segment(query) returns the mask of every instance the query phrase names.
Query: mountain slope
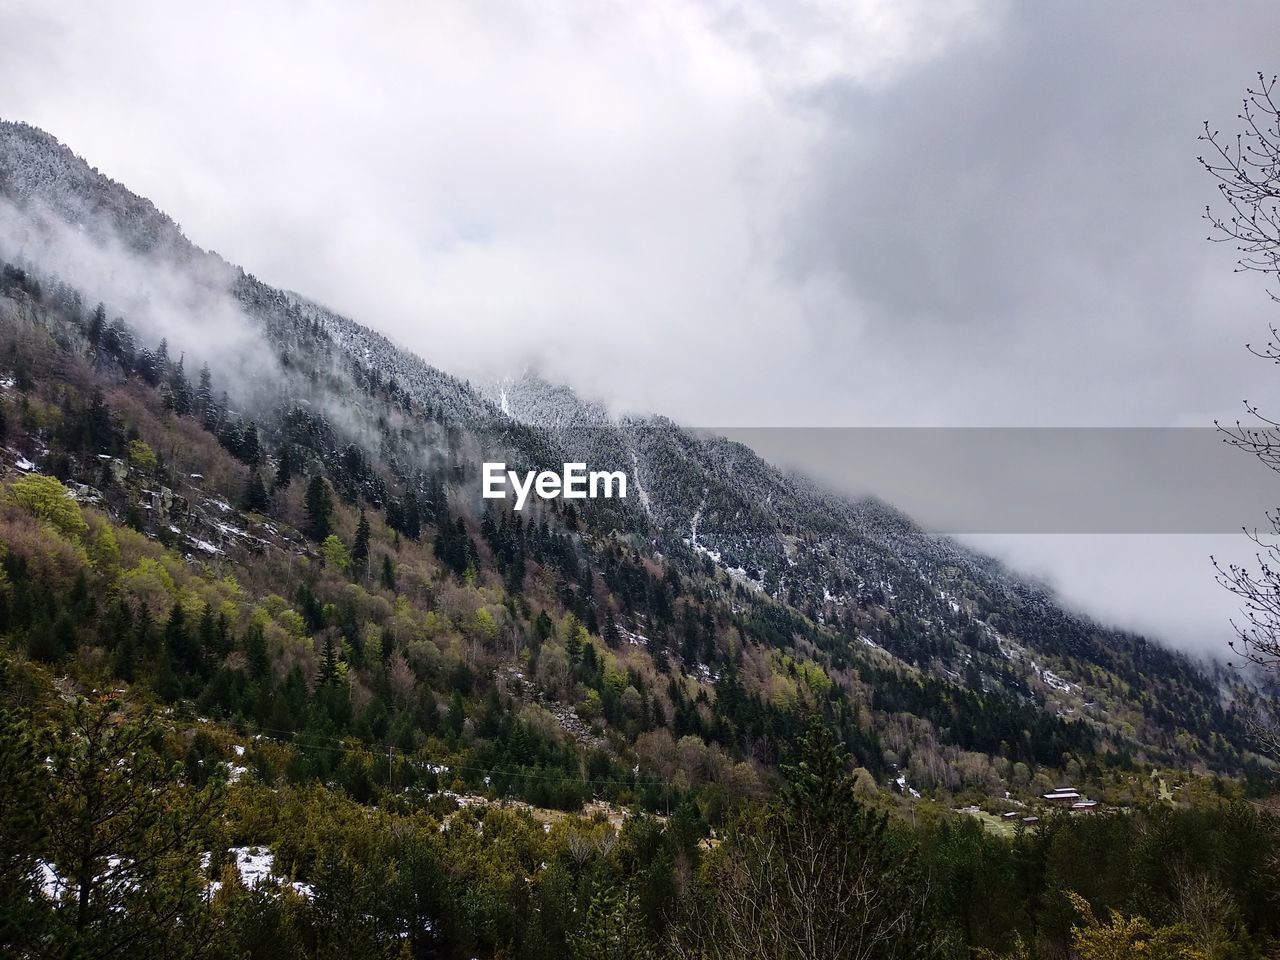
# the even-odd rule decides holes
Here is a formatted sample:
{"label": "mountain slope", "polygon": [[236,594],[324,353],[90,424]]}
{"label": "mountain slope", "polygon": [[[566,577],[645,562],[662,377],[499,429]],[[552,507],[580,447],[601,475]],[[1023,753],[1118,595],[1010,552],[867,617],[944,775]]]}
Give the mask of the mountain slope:
{"label": "mountain slope", "polygon": [[[904,776],[924,790],[1024,791],[1092,766],[1143,761],[1237,771],[1255,762],[1237,712],[1225,706],[1223,676],[1146,640],[1066,613],[1047,592],[947,540],[926,535],[883,503],[845,500],[769,465],[743,446],[656,418],[611,418],[604,409],[531,375],[481,391],[300,295],[276,289],[189,242],[169,218],[32,127],[0,122],[0,257],[8,262],[2,294],[11,476],[34,469],[67,481],[105,526],[138,533],[126,571],[86,568],[129,614],[172,619],[173,607],[227,606],[230,641],[202,649],[185,674],[159,654],[130,661],[159,697],[271,729],[351,734],[475,769],[525,768],[529,731],[541,729],[537,768],[579,783],[625,783],[635,793],[654,776],[685,789],[758,790],[807,713],[824,715],[863,765],[887,785]],[[539,504],[521,516],[480,500],[479,463],[500,459],[521,470],[578,460],[631,475],[634,493],[626,500]],[[51,649],[34,614],[10,632],[34,655],[119,673],[118,651],[88,615]],[[322,476],[336,497],[328,530],[316,529],[311,486]],[[139,586],[156,564],[169,575]],[[191,381],[206,361],[209,387]]]}

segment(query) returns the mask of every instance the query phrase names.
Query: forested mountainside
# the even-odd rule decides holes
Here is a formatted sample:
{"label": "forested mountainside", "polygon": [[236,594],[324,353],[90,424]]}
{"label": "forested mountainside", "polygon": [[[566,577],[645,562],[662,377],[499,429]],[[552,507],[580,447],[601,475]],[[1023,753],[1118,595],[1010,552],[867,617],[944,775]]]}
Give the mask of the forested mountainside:
{"label": "forested mountainside", "polygon": [[[137,742],[183,764],[167,791],[236,803],[190,876],[173,888],[175,916],[202,874],[231,889],[250,844],[270,845],[274,874],[293,878],[292,891],[375,954],[498,953],[537,933],[528,955],[597,955],[581,924],[628,930],[627,941],[711,953],[715,921],[681,913],[680,895],[720,886],[697,869],[746,816],[832,816],[887,864],[916,842],[870,811],[929,812],[935,853],[954,841],[996,860],[1020,906],[1006,919],[969,917],[971,901],[928,915],[945,943],[1009,948],[1015,936],[1065,943],[1074,913],[1044,891],[1095,885],[1095,902],[1124,906],[1137,869],[1172,918],[1176,893],[1154,846],[1145,861],[1045,871],[1046,858],[1076,856],[1104,830],[1150,830],[1172,843],[1194,827],[1165,805],[1208,806],[1242,837],[1262,828],[1237,797],[1262,791],[1267,769],[1247,737],[1251,692],[1222,670],[1065,612],[1048,593],[871,501],[848,502],[767,464],[744,447],[655,418],[621,418],[533,377],[481,390],[440,371],[381,336],[296,294],[276,289],[189,242],[169,218],[32,126],[0,122],[0,376],[3,699],[15,785],[98,770],[74,744],[135,758]],[[632,475],[628,499],[534,503],[523,512],[480,497],[479,463],[499,458],[522,470],[579,460]],[[150,858],[106,845],[77,866],[34,824],[29,840],[50,903],[70,889],[127,899],[141,882],[96,882]],[[1043,795],[1066,781],[1107,808],[1156,809],[1150,822],[1049,818]],[[265,899],[236,915],[314,947],[315,923]],[[1241,924],[1261,938],[1261,892],[1235,885]],[[42,730],[60,731],[63,752],[27,768]],[[868,805],[846,822],[830,803],[843,783]],[[948,810],[965,804],[992,829],[950,825]],[[423,893],[412,870],[448,877]],[[135,802],[129,783],[113,781],[123,804]],[[114,908],[103,905],[93,920],[111,928]],[[362,898],[338,903],[357,875]],[[463,850],[456,823],[476,825]],[[826,787],[804,778],[822,766]]]}
{"label": "forested mountainside", "polygon": [[[663,418],[612,420],[602,408],[529,376],[484,395],[356,323],[255,279],[189,243],[170,219],[32,128],[8,124],[0,141],[0,192],[26,213],[5,239],[8,258],[30,278],[8,284],[7,333],[34,394],[60,410],[64,424],[85,416],[101,419],[103,433],[69,439],[15,416],[9,443],[40,470],[81,486],[113,519],[129,522],[149,540],[189,557],[188,570],[288,563],[291,579],[328,576],[301,490],[323,478],[335,501],[333,524],[349,550],[360,513],[369,527],[363,592],[372,594],[374,574],[418,551],[428,585],[500,590],[488,602],[508,606],[489,665],[521,657],[541,612],[556,620],[572,614],[603,654],[642,674],[627,686],[668,721],[690,700],[708,727],[722,700],[716,686],[734,684],[764,709],[838,702],[849,739],[877,739],[904,714],[923,721],[924,739],[895,737],[888,762],[881,746],[864,758],[881,775],[911,757],[949,747],[1061,767],[1064,752],[1185,764],[1194,760],[1238,773],[1247,761],[1247,741],[1223,700],[1224,676],[1142,638],[1105,628],[1064,612],[1048,594],[944,539],[924,535],[906,519],[874,501],[847,502],[772,467],[739,444],[686,432]],[[480,499],[479,462],[499,458],[526,469],[577,459],[633,476],[632,497],[565,507],[555,501],[516,513]],[[190,309],[193,317],[124,316],[59,271],[78,269],[63,249],[68,225],[144,276],[149,264],[185,289],[167,295],[163,310]],[[725,748],[767,760],[777,756],[776,742],[735,729],[716,738]],[[923,787],[964,785],[934,760],[911,772]],[[200,326],[211,312],[244,326],[211,345]],[[150,472],[125,456],[134,433],[158,455]],[[263,584],[294,604],[298,587],[287,580]],[[580,708],[587,691],[558,690],[566,708]],[[346,635],[338,659],[359,654],[357,637]],[[156,486],[166,491],[157,506],[141,502]],[[436,603],[428,590],[420,600],[424,614]],[[162,434],[137,419],[146,410]],[[385,595],[413,602],[407,589]]]}

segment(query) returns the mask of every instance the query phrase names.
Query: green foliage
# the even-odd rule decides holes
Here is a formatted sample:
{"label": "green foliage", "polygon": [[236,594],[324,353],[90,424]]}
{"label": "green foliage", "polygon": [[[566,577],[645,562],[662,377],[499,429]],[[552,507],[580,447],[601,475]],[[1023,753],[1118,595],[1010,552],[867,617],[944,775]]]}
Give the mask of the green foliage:
{"label": "green foliage", "polygon": [[351,558],[344,544],[336,535],[330,534],[324,540],[321,546],[321,552],[326,564],[335,569],[345,572],[351,567]]}
{"label": "green foliage", "polygon": [[179,784],[154,745],[163,732],[151,715],[130,718],[119,703],[108,700],[90,702],[78,699],[44,737],[41,749],[49,757],[48,772],[51,788],[44,812],[49,862],[58,880],[50,938],[59,954],[80,957],[108,957],[122,950],[173,957],[196,956],[201,948],[201,929],[209,922],[202,908],[204,885],[199,872],[199,853],[208,848],[221,794],[214,785],[197,792]]}
{"label": "green foliage", "polygon": [[787,782],[781,800],[765,807],[744,811],[737,821],[710,877],[711,926],[691,933],[709,957],[813,958],[826,957],[929,957],[943,954],[947,938],[936,924],[917,850],[909,837],[884,814],[862,804],[855,796],[854,781],[827,727],[814,722],[798,749],[795,762],[786,768]]}
{"label": "green foliage", "polygon": [[28,474],[13,481],[8,487],[8,498],[37,518],[48,523],[64,536],[79,540],[87,533],[88,526],[77,503],[71,498],[67,489],[55,478],[38,474]]}
{"label": "green foliage", "polygon": [[[50,922],[49,911],[40,890],[39,852],[45,837],[45,808],[49,786],[47,771],[40,761],[37,739],[29,723],[14,710],[0,709],[0,902],[6,905],[0,912],[0,954],[18,956],[30,952],[44,935]],[[0,661],[0,673],[8,673],[8,664]]]}
{"label": "green foliage", "polygon": [[1114,911],[1106,925],[1096,918],[1087,900],[1075,893],[1067,893],[1070,901],[1084,922],[1073,929],[1073,944],[1081,960],[1209,960],[1209,956],[1198,947],[1192,930],[1185,923],[1156,928],[1147,918],[1139,916],[1126,917]]}
{"label": "green foliage", "polygon": [[140,439],[131,440],[128,446],[128,459],[131,465],[145,474],[153,473],[158,465],[158,459],[155,453],[147,443]]}
{"label": "green foliage", "polygon": [[571,956],[576,960],[643,960],[650,955],[650,947],[646,942],[643,916],[640,911],[640,902],[628,886],[600,889],[592,895],[583,924],[569,935]]}

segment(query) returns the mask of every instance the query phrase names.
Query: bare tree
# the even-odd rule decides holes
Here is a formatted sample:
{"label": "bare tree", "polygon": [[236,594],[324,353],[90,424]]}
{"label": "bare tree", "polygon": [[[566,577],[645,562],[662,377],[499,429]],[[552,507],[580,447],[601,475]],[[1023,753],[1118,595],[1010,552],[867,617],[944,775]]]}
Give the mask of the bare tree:
{"label": "bare tree", "polygon": [[[1218,213],[1206,206],[1205,217],[1213,228],[1209,241],[1235,243],[1239,257],[1237,269],[1273,275],[1280,274],[1280,110],[1275,99],[1277,78],[1258,74],[1258,87],[1248,89],[1238,118],[1245,126],[1234,138],[1224,137],[1206,122],[1200,140],[1211,145],[1212,152],[1197,159],[1218,182],[1217,186],[1226,209]],[[1272,290],[1271,297],[1280,301],[1280,293]]]}
{"label": "bare tree", "polygon": [[678,934],[672,950],[677,956],[713,960],[753,957],[763,960],[870,960],[874,958],[924,958],[941,949],[941,936],[929,923],[928,884],[918,869],[911,844],[884,814],[857,801],[853,780],[828,730],[815,724],[801,746],[801,761],[788,771],[788,783],[781,801],[748,811],[739,819],[712,866],[712,896],[704,911]]}
{"label": "bare tree", "polygon": [[[1233,137],[1225,137],[1206,123],[1200,139],[1212,148],[1198,160],[1216,182],[1223,206],[1217,211],[1206,206],[1205,218],[1211,226],[1210,241],[1234,243],[1238,255],[1237,272],[1259,272],[1272,279],[1280,273],[1280,108],[1277,104],[1277,78],[1259,74],[1256,87],[1248,89],[1238,118],[1243,128]],[[1245,529],[1257,547],[1256,566],[1214,563],[1219,581],[1242,601],[1241,616],[1232,622],[1237,635],[1230,645],[1237,654],[1272,676],[1280,679],[1280,512],[1267,513],[1268,529]],[[1257,404],[1245,399],[1246,420],[1227,425],[1215,422],[1225,441],[1249,453],[1280,473],[1280,422],[1263,414]],[[1280,755],[1280,718],[1269,704],[1255,727],[1261,747],[1276,758]],[[1252,354],[1280,365],[1280,333],[1274,323],[1264,346],[1245,345]],[[1280,289],[1269,289],[1272,299],[1280,303]]]}

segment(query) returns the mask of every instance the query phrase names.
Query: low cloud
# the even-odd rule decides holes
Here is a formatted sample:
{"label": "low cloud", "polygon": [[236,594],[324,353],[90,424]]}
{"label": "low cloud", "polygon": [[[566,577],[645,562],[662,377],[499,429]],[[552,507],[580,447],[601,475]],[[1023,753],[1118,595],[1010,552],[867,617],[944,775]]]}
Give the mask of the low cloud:
{"label": "low cloud", "polygon": [[232,293],[236,271],[213,257],[198,256],[175,262],[166,255],[148,255],[136,251],[103,222],[72,225],[37,199],[20,207],[0,197],[0,258],[33,269],[37,275],[65,283],[80,294],[86,313],[102,301],[110,319],[122,317],[139,338],[139,346],[154,349],[164,338],[174,361],[184,356],[187,375],[193,378],[202,363],[208,362],[218,384],[236,401],[248,405],[282,374],[273,352],[267,348],[261,328],[244,313]]}

